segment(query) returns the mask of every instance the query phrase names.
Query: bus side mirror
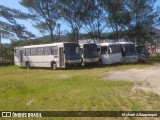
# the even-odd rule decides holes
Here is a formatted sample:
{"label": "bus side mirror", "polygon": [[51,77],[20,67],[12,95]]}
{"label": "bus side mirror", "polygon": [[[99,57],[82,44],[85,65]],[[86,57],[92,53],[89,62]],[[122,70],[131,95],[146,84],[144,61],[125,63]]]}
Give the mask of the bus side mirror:
{"label": "bus side mirror", "polygon": [[109,48],[109,53],[112,54],[112,50],[113,49]]}

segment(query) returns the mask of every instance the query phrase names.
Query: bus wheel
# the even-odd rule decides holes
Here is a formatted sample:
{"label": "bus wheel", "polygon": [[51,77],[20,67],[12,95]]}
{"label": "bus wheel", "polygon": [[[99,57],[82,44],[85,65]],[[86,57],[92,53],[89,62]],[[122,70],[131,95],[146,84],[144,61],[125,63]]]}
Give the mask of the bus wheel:
{"label": "bus wheel", "polygon": [[54,70],[58,69],[57,68],[57,67],[56,63],[52,63],[51,65],[51,69]]}
{"label": "bus wheel", "polygon": [[102,60],[99,60],[98,65],[101,66],[102,64]]}
{"label": "bus wheel", "polygon": [[26,62],[26,68],[29,69],[30,69],[30,63],[28,62]]}

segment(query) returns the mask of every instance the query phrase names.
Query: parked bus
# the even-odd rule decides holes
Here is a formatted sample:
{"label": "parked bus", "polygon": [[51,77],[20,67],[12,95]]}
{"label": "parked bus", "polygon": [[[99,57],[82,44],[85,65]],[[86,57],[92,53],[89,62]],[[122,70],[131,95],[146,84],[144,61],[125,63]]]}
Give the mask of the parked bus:
{"label": "parked bus", "polygon": [[82,65],[82,61],[80,51],[80,47],[78,43],[71,43],[67,42],[65,43],[54,43],[50,44],[34,45],[18,47],[17,46],[14,50],[14,59],[15,65],[20,66],[27,67],[25,68],[36,67],[50,67],[53,69],[61,68],[65,68],[71,66],[80,66]]}
{"label": "parked bus", "polygon": [[82,55],[82,59],[83,63],[84,66],[90,64],[98,64],[99,62],[99,58],[97,44],[95,43],[84,43],[80,44],[80,46]]}
{"label": "parked bus", "polygon": [[98,44],[100,45],[100,58],[101,64],[108,64],[121,63],[123,61],[121,52],[120,45],[115,43],[102,43]]}
{"label": "parked bus", "polygon": [[146,45],[136,45],[136,48],[138,56],[138,61],[141,62],[149,62],[150,60],[150,54],[145,46]]}
{"label": "parked bus", "polygon": [[136,49],[135,44],[131,42],[118,42],[116,43],[121,45],[121,50],[123,59],[123,63],[134,63],[138,62],[138,57]]}

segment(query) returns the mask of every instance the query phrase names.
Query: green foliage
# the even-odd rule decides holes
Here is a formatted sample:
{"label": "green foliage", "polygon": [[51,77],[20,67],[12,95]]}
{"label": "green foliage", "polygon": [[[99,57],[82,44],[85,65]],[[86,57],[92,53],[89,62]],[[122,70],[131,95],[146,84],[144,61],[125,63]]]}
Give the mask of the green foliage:
{"label": "green foliage", "polygon": [[13,48],[10,44],[9,46],[1,45],[0,50],[0,56],[2,57],[2,61],[0,61],[0,62],[5,63],[9,63],[7,62],[11,63],[12,62],[13,64]]}
{"label": "green foliage", "polygon": [[53,30],[54,30],[56,23],[59,18],[59,9],[57,3],[59,1],[55,0],[46,0],[48,1],[44,0],[21,0],[20,3],[20,4],[29,9],[29,11],[36,17],[32,20],[35,20],[36,24],[34,26],[42,32],[48,31],[50,34],[51,38],[51,42],[54,42]]}
{"label": "green foliage", "polygon": [[[68,41],[73,41],[78,42],[78,39],[82,38],[80,34],[82,29],[86,31],[90,38],[103,39],[102,32],[111,30],[112,35],[108,37],[118,41],[121,37],[139,44],[145,41],[153,40],[156,35],[154,33],[154,28],[159,25],[160,21],[159,7],[155,9],[154,5],[157,0],[20,0],[20,4],[27,8],[31,12],[28,14],[24,13],[19,10],[14,9],[10,8],[0,5],[0,17],[7,20],[7,22],[0,20],[0,33],[2,38],[11,38],[12,43],[17,37],[22,39],[23,38],[27,39],[25,41],[30,37],[35,37],[32,33],[27,31],[23,25],[18,24],[17,19],[22,19],[24,20],[31,19],[35,22],[34,27],[38,29],[42,33],[48,32],[50,35],[50,42],[54,42],[58,41],[56,35],[54,35],[54,31],[56,26],[58,26],[60,20],[66,21],[71,29],[70,33],[67,33],[67,37]],[[48,43],[48,38],[44,43],[47,41]],[[60,24],[59,29],[60,31]]]}
{"label": "green foliage", "polygon": [[111,27],[114,34],[115,34],[115,38],[114,38],[117,42],[120,36],[119,33],[121,29],[122,31],[123,26],[122,28],[123,25],[121,24],[125,22],[125,21],[129,21],[124,19],[127,17],[123,17],[127,15],[126,12],[125,6],[126,2],[126,0],[102,0],[102,5],[108,16],[107,17],[107,21],[106,21],[110,26]]}
{"label": "green foliage", "polygon": [[59,0],[59,7],[61,11],[61,15],[64,20],[68,22],[69,26],[70,27],[72,31],[71,30],[72,35],[72,39],[76,42],[78,42],[79,36],[79,32],[82,27],[83,23],[82,21],[86,11],[87,11],[86,8],[88,4],[89,1],[87,0]]}
{"label": "green foliage", "polygon": [[[108,15],[108,19],[107,23],[109,23],[111,28],[112,28],[116,40],[118,40],[119,39],[121,35],[123,35],[123,39],[124,38],[127,38],[129,40],[138,43],[136,44],[140,44],[142,41],[152,39],[152,37],[155,35],[151,34],[150,34],[153,30],[155,26],[159,20],[157,20],[158,14],[159,13],[155,10],[154,9],[154,3],[157,1],[155,0],[102,0],[104,9]],[[125,34],[120,34],[120,33],[122,31],[127,33]]]}
{"label": "green foliage", "polygon": [[3,111],[18,110],[16,111],[30,110],[35,111],[33,110],[44,111],[63,111],[67,110],[74,111],[78,110],[99,111],[107,110],[116,111],[120,110],[125,111],[131,111],[156,110],[158,111],[160,107],[160,101],[159,103],[160,96],[153,93],[146,93],[142,91],[138,90],[134,91],[132,89],[133,83],[131,82],[120,80],[110,81],[112,80],[102,80],[101,78],[108,75],[108,71],[115,70],[129,69],[137,67],[147,67],[150,65],[137,65],[119,65],[100,68],[88,69],[60,70],[55,71],[40,69],[32,69],[28,70],[26,69],[13,66],[4,67],[0,67],[0,84],[1,82],[0,91],[0,97],[1,95],[0,104],[0,110]]}
{"label": "green foliage", "polygon": [[[20,24],[17,23],[16,19],[26,19],[34,17],[29,14],[24,13],[19,10],[14,9],[6,7],[2,5],[0,5],[0,18],[2,18],[2,20],[0,20],[0,34],[1,38],[6,38],[15,39],[17,37],[22,39],[23,38],[35,37],[34,36],[31,32],[28,32],[24,26]],[[4,19],[6,20],[3,20]]]}
{"label": "green foliage", "polygon": [[128,31],[129,38],[136,39],[135,42],[137,42],[138,45],[140,43],[142,39],[150,39],[153,35],[154,34],[150,34],[153,30],[153,26],[155,25],[157,21],[154,20],[158,17],[156,16],[158,16],[157,11],[154,10],[154,2],[155,4],[156,0],[144,0],[140,1],[134,0],[129,0],[127,6],[130,12],[131,20],[130,24],[127,26],[128,28],[129,33]]}
{"label": "green foliage", "polygon": [[106,28],[106,23],[105,25],[106,20],[106,16],[104,11],[102,7],[101,6],[102,3],[101,0],[88,0],[88,3],[86,7],[86,11],[85,11],[83,19],[82,18],[83,24],[83,29],[87,31],[90,37],[90,38],[95,39],[101,39],[102,37],[102,33],[105,28]]}

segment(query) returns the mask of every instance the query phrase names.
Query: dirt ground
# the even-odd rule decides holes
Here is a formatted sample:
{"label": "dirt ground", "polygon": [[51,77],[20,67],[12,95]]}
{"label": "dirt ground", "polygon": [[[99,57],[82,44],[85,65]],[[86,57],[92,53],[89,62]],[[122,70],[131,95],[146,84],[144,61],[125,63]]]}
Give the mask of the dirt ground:
{"label": "dirt ground", "polygon": [[130,81],[135,82],[135,87],[134,85],[133,90],[138,89],[144,90],[146,92],[153,92],[160,95],[160,66],[155,66],[157,67],[141,68],[136,68],[127,70],[117,71],[113,71],[109,72],[109,76],[104,78],[106,80],[126,80]]}

